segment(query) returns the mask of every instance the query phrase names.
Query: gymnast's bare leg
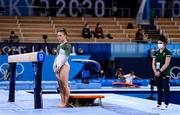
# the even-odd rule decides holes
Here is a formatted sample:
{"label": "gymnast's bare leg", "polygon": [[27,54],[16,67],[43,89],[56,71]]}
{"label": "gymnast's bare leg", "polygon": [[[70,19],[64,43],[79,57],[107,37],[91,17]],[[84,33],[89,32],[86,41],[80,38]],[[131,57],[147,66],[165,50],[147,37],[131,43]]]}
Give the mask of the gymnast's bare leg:
{"label": "gymnast's bare leg", "polygon": [[69,106],[68,105],[69,97],[70,93],[70,90],[68,85],[68,81],[70,68],[67,64],[64,64],[61,68],[57,76],[58,78],[57,77],[59,84],[60,82],[60,89],[61,103],[58,107],[62,107],[61,108]]}

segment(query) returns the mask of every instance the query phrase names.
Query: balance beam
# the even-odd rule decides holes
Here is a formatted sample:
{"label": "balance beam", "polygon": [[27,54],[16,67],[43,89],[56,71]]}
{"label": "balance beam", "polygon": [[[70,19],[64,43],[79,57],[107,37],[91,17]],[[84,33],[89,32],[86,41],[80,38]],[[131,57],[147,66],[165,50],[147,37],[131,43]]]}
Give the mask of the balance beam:
{"label": "balance beam", "polygon": [[16,55],[12,55],[8,56],[8,63],[23,62],[43,62],[45,58],[44,59],[45,55],[43,52],[34,52],[32,53],[28,53]]}
{"label": "balance beam", "polygon": [[102,106],[102,100],[101,99],[106,97],[104,95],[94,94],[70,94],[69,103],[69,104],[74,106],[77,107],[82,105],[83,106],[94,106],[95,105],[94,101],[96,100],[94,99],[99,99],[99,101],[98,105]]}
{"label": "balance beam", "polygon": [[34,96],[34,106],[35,110],[37,108],[42,108],[42,90],[41,86],[42,76],[41,78],[42,74],[42,65],[45,58],[45,53],[43,52],[34,52],[32,53],[28,53],[16,55],[12,55],[8,56],[8,62],[10,66],[9,65],[10,69],[10,81],[9,96],[8,101],[10,102],[14,102],[15,100],[15,79],[16,67],[16,63],[19,62],[33,62],[33,70],[35,70],[34,73],[35,77],[35,81]]}

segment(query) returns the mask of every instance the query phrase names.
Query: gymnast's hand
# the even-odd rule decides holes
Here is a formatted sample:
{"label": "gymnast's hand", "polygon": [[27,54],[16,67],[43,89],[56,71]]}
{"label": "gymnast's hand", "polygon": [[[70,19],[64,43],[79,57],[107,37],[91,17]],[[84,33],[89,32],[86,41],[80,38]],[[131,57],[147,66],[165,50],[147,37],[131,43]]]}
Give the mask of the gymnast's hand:
{"label": "gymnast's hand", "polygon": [[159,71],[155,71],[154,73],[156,77],[159,77],[160,76],[160,72]]}
{"label": "gymnast's hand", "polygon": [[54,66],[53,64],[53,69],[55,73],[58,73],[59,71],[56,63]]}

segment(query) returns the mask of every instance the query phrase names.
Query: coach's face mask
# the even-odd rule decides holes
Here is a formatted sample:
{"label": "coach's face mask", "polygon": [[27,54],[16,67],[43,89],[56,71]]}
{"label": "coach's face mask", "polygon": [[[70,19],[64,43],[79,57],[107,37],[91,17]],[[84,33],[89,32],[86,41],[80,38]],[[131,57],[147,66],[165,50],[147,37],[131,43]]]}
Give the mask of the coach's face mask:
{"label": "coach's face mask", "polygon": [[164,45],[162,43],[158,43],[158,48],[160,49],[164,48]]}

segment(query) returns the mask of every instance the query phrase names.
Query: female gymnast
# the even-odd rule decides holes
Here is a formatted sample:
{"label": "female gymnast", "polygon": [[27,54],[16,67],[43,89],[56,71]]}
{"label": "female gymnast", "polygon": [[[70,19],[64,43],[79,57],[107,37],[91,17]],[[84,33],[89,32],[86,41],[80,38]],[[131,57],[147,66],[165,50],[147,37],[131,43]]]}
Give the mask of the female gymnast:
{"label": "female gymnast", "polygon": [[60,43],[61,44],[57,46],[57,54],[58,54],[56,58],[55,59],[53,66],[53,69],[56,75],[56,79],[57,78],[60,90],[61,104],[58,105],[58,107],[63,108],[63,107],[67,107],[68,105],[69,98],[70,94],[70,90],[68,85],[68,81],[70,69],[70,66],[68,62],[68,58],[70,54],[71,50],[71,46],[68,42],[67,39],[67,35],[68,35],[66,30],[64,29],[60,30],[58,30],[57,34],[57,38]]}

